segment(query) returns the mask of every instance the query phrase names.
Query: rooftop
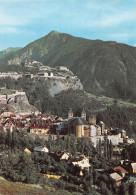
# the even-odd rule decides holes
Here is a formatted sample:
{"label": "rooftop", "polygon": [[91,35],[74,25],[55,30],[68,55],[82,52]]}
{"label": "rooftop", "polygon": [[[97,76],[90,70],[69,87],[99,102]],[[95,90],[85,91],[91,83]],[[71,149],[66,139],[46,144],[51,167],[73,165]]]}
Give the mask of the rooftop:
{"label": "rooftop", "polygon": [[114,167],[114,171],[119,170],[122,172],[120,173],[127,173],[127,171],[120,166],[116,166],[118,167]]}
{"label": "rooftop", "polygon": [[80,117],[74,117],[68,121],[68,124],[72,126],[83,125],[84,125],[88,122],[84,121],[86,120]]}
{"label": "rooftop", "polygon": [[115,173],[113,173],[109,175],[113,178],[111,179],[117,180],[121,180],[122,178],[119,174]]}

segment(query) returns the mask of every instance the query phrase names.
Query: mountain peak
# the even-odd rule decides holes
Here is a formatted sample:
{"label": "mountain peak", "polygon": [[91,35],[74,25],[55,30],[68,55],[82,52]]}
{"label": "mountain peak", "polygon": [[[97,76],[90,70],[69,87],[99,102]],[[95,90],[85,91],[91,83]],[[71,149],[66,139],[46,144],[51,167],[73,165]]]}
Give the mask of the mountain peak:
{"label": "mountain peak", "polygon": [[53,30],[47,35],[55,35],[62,34],[60,32]]}

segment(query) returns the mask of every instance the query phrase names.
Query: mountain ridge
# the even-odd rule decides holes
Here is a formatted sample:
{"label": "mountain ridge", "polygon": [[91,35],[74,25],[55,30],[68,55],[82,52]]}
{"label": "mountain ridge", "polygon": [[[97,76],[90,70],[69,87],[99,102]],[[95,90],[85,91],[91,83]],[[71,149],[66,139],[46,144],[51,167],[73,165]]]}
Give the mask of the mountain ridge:
{"label": "mountain ridge", "polygon": [[61,66],[66,66],[78,76],[87,91],[96,94],[111,96],[116,98],[133,99],[136,95],[136,90],[134,89],[136,80],[136,48],[122,43],[118,43],[114,41],[91,40],[73,36],[65,33],[60,33],[56,31],[51,31],[50,33],[43,37],[29,44],[20,50],[8,56],[4,60],[5,63],[12,64],[20,64],[26,60],[34,60],[41,61],[44,65],[48,65],[52,67]]}
{"label": "mountain ridge", "polygon": [[20,47],[10,47],[2,51],[0,51],[0,60],[3,59],[8,56],[14,53],[15,52],[20,50],[22,48]]}

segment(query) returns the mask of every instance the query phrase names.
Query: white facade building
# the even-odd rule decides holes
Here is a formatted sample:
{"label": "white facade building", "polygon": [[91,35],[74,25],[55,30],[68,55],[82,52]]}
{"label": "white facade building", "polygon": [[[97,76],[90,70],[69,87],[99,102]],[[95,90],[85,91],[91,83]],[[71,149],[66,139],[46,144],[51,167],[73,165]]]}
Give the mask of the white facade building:
{"label": "white facade building", "polygon": [[91,125],[90,128],[90,137],[92,137],[96,136],[96,126],[95,125]]}
{"label": "white facade building", "polygon": [[60,66],[59,69],[61,71],[69,71],[69,69],[65,66]]}

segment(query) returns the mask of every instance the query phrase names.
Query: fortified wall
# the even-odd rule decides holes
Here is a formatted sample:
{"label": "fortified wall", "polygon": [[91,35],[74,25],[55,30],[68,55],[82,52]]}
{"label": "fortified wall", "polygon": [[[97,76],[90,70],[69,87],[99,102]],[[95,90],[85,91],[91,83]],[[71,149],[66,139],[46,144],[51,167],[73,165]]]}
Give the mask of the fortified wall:
{"label": "fortified wall", "polygon": [[26,96],[26,94],[27,93],[23,92],[16,91],[15,93],[8,95],[10,94],[6,94],[0,95],[0,104],[16,104],[17,103],[18,104],[22,102],[25,102],[25,104],[29,104],[28,100]]}

